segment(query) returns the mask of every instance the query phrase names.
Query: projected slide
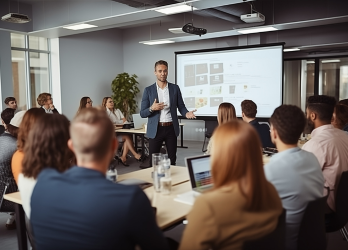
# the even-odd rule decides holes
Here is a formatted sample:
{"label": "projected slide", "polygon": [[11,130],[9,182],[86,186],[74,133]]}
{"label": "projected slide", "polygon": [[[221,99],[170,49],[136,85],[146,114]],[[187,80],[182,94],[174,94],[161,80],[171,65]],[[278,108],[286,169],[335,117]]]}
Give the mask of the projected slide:
{"label": "projected slide", "polygon": [[248,99],[252,100],[258,105],[258,110],[257,117],[270,117],[277,106],[281,105],[282,99],[282,79],[283,73],[282,69],[283,59],[282,55],[283,51],[283,46],[278,45],[274,46],[237,49],[203,52],[181,52],[176,54],[176,82],[180,87],[186,107],[191,110],[197,109],[196,116],[216,116],[219,104],[223,102],[231,102],[236,108],[237,116],[241,116],[241,109],[240,105],[243,100]]}

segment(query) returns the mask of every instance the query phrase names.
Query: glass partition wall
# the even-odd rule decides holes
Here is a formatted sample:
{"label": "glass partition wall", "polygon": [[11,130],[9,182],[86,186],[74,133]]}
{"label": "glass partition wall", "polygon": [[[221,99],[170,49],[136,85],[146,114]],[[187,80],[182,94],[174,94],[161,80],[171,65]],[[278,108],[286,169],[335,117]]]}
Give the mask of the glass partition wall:
{"label": "glass partition wall", "polygon": [[13,95],[17,101],[19,109],[24,110],[38,106],[36,100],[38,95],[43,92],[50,92],[50,61],[49,40],[45,38],[29,36],[12,33],[11,38],[12,63],[13,85]]}
{"label": "glass partition wall", "polygon": [[290,104],[299,106],[304,112],[305,110],[306,101],[309,96],[316,95],[327,95],[335,97],[337,101],[348,98],[348,57],[344,57],[340,58],[325,58],[289,60],[284,62],[284,85],[283,104]]}

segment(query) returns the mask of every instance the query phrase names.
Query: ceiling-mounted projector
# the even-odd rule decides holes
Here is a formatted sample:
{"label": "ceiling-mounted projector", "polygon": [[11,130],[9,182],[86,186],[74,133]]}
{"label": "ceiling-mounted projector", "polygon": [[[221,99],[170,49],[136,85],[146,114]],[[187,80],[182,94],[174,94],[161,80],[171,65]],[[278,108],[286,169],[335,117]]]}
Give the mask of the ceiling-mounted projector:
{"label": "ceiling-mounted projector", "polygon": [[265,20],[265,16],[262,14],[257,12],[257,13],[248,14],[242,15],[240,17],[241,20],[247,23],[262,22],[266,21]]}
{"label": "ceiling-mounted projector", "polygon": [[31,21],[31,20],[27,15],[16,13],[10,13],[3,16],[2,16],[1,20],[4,21],[14,23],[26,23]]}
{"label": "ceiling-mounted projector", "polygon": [[182,31],[184,31],[186,33],[198,35],[200,36],[206,34],[207,32],[207,30],[203,28],[200,28],[194,27],[192,23],[188,23],[183,26]]}

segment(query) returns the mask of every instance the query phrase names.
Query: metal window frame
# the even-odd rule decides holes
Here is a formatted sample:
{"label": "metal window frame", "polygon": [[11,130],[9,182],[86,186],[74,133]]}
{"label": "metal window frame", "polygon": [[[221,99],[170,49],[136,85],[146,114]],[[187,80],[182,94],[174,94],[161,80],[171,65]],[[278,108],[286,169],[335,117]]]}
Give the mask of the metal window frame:
{"label": "metal window frame", "polygon": [[25,35],[25,48],[15,47],[11,47],[11,51],[13,50],[17,51],[21,51],[25,52],[25,71],[26,91],[26,96],[27,100],[26,101],[27,109],[29,109],[32,107],[31,102],[31,88],[30,67],[30,54],[28,53],[41,53],[48,54],[48,71],[49,77],[48,75],[49,87],[49,92],[53,91],[52,90],[52,78],[51,57],[51,48],[50,39],[46,37],[47,45],[47,49],[49,50],[42,50],[30,49],[29,46],[29,35]]}

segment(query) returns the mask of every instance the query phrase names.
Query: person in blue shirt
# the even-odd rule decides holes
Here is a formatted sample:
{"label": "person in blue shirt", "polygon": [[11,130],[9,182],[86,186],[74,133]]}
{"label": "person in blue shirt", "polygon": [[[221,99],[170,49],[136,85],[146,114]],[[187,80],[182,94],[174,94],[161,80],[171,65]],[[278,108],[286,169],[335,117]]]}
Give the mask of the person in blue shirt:
{"label": "person in blue shirt", "polygon": [[290,105],[282,105],[275,110],[270,119],[271,127],[270,132],[272,141],[276,146],[278,153],[272,157],[269,163],[264,166],[264,169],[267,180],[274,185],[282,201],[282,205],[286,211],[286,250],[292,250],[297,249],[297,237],[302,218],[308,202],[319,198],[323,196],[324,183],[324,179],[321,168],[317,159],[314,154],[303,150],[297,147],[298,140],[306,125],[306,119],[301,109],[296,106]]}
{"label": "person in blue shirt", "polygon": [[169,249],[167,243],[156,223],[155,216],[148,198],[138,186],[128,186],[114,183],[104,178],[110,162],[118,145],[115,135],[113,125],[105,112],[94,108],[81,110],[72,123],[70,129],[71,138],[68,142],[68,147],[75,153],[77,165],[62,173],[52,169],[43,169],[39,175],[31,199],[31,222],[35,239],[36,249],[111,249],[134,250],[137,245],[143,250]]}

